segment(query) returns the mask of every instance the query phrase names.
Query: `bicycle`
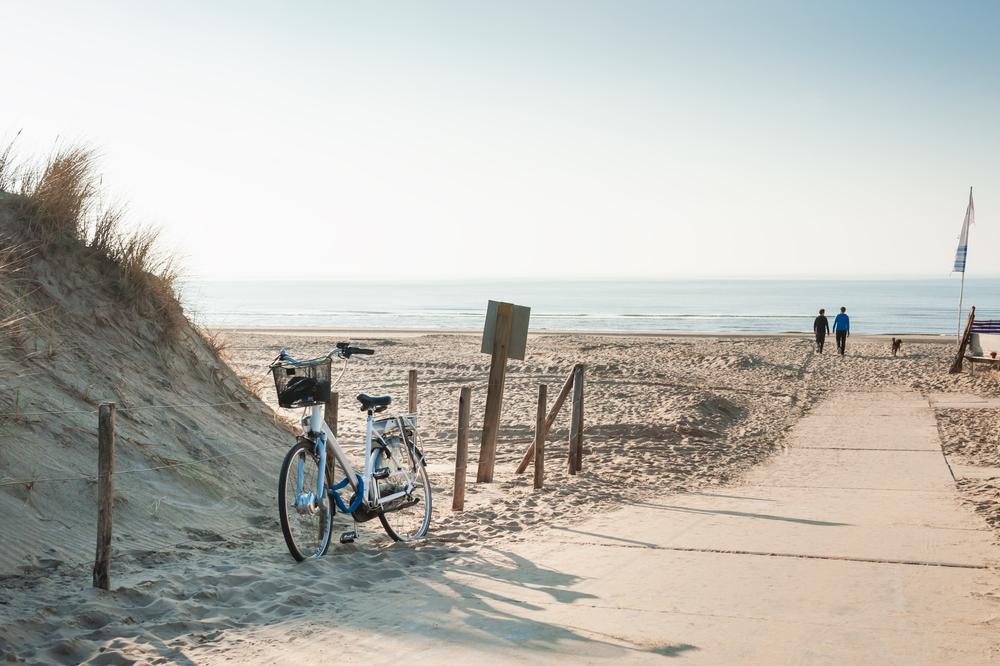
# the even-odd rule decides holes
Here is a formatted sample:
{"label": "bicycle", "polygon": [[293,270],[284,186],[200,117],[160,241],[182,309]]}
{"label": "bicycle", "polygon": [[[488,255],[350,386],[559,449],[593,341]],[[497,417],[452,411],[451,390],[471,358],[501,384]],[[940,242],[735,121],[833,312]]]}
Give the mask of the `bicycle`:
{"label": "bicycle", "polygon": [[[355,347],[343,341],[325,356],[299,362],[284,350],[270,363],[280,407],[305,409],[301,422],[303,432],[283,459],[278,486],[279,516],[284,539],[293,557],[298,561],[324,556],[330,545],[334,516],[337,510],[352,516],[355,522],[353,529],[340,535],[341,544],[353,542],[357,537],[357,524],[377,517],[388,535],[395,541],[412,541],[423,537],[429,528],[432,507],[431,490],[424,457],[417,445],[417,414],[377,418],[391,403],[391,396],[372,396],[362,393],[357,396],[362,411],[367,412],[362,471],[357,473],[324,419],[324,403],[329,400],[332,388],[342,379],[352,355],[374,355],[374,350]],[[336,381],[330,382],[333,356],[343,359],[343,367]],[[338,464],[345,478],[334,484],[334,472]],[[347,489],[354,492],[346,502],[338,492]]]}

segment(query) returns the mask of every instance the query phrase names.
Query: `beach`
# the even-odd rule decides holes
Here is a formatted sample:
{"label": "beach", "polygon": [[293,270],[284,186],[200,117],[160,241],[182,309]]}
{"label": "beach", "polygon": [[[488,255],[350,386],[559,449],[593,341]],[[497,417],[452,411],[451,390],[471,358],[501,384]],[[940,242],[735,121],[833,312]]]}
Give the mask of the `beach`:
{"label": "beach", "polygon": [[[822,405],[846,395],[905,395],[932,402],[945,450],[978,476],[959,483],[955,499],[973,524],[996,524],[995,458],[990,410],[1000,382],[997,372],[946,374],[954,353],[953,341],[933,337],[905,339],[901,355],[892,358],[886,336],[851,336],[846,357],[817,353],[807,336],[756,335],[614,336],[556,333],[530,336],[525,360],[509,362],[493,484],[474,484],[489,363],[476,334],[388,334],[304,330],[224,330],[227,360],[239,376],[263,378],[258,387],[266,404],[276,405],[265,367],[282,347],[300,358],[323,354],[343,339],[377,350],[373,357],[353,362],[340,386],[339,438],[350,455],[357,455],[365,422],[352,397],[361,392],[392,395],[395,407],[405,408],[408,370],[417,370],[419,433],[434,490],[433,518],[428,538],[414,545],[392,544],[375,521],[360,526],[361,537],[352,545],[334,544],[325,558],[297,565],[289,556],[278,528],[274,493],[261,491],[274,485],[283,450],[279,446],[255,456],[245,484],[258,496],[241,498],[232,494],[211,518],[170,516],[199,537],[174,546],[133,548],[126,539],[116,540],[111,593],[90,589],[89,571],[56,558],[13,569],[8,560],[0,609],[0,651],[24,662],[93,663],[220,663],[235,657],[258,662],[283,661],[284,646],[307,616],[313,631],[326,622],[352,634],[381,633],[379,621],[341,617],[367,595],[412,588],[418,597],[441,585],[443,572],[457,570],[482,577],[534,575],[532,587],[560,587],[553,562],[533,575],[510,549],[545,550],[553,529],[572,529],[666,497],[686,497],[735,486],[786,451],[800,423]],[[585,430],[581,474],[567,474],[568,408],[557,417],[546,446],[545,489],[533,491],[530,471],[518,476],[514,471],[532,437],[538,383],[548,384],[550,401],[576,363],[585,363]],[[489,594],[455,587],[438,641],[463,641],[467,650],[484,650],[488,660],[519,654],[516,617],[483,643],[461,617],[471,613],[498,619]],[[472,386],[472,424],[465,512],[451,512],[458,396],[465,385]],[[594,636],[558,622],[543,630],[532,624],[533,639],[551,643],[525,647],[537,659],[554,658],[566,640],[578,643]],[[398,642],[385,655],[405,652],[406,622],[392,622]],[[653,531],[668,530],[685,514],[657,515]],[[589,658],[596,661],[624,655],[614,641]],[[169,469],[158,484],[182,483]],[[973,593],[995,598],[996,590],[978,586]],[[961,398],[953,409],[941,395]],[[638,661],[666,656],[654,651]],[[87,548],[74,557],[86,562]],[[187,493],[198,493],[188,478]]]}
{"label": "beach", "polygon": [[491,664],[898,664],[902,666],[1000,662],[1000,249],[996,64],[1000,59],[1000,4],[738,2],[530,3],[295,3],[61,3],[39,0],[4,13],[8,91],[0,115],[0,664],[114,665]]}

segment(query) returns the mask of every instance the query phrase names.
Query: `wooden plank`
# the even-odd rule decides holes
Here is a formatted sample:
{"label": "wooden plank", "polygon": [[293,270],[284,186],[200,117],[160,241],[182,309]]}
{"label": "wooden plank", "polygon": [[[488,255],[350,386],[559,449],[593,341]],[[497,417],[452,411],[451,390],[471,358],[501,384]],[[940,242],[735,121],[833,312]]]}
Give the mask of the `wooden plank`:
{"label": "wooden plank", "polygon": [[542,489],[544,476],[544,461],[545,425],[547,394],[547,384],[540,384],[539,387],[536,414],[536,422],[534,444],[534,449],[537,453],[534,457],[534,478],[533,487],[536,489]]}
{"label": "wooden plank", "polygon": [[417,413],[417,369],[411,369],[408,373],[408,413],[413,414]]}
{"label": "wooden plank", "polygon": [[488,483],[493,481],[496,451],[496,440],[501,413],[512,318],[512,305],[508,303],[500,303],[497,308],[496,331],[494,339],[480,452],[478,465],[477,482]]}
{"label": "wooden plank", "polygon": [[115,428],[116,407],[114,403],[104,403],[99,406],[98,417],[98,517],[96,554],[93,570],[93,587],[110,590],[110,567],[112,552],[111,544],[112,538],[112,516],[114,496],[113,487]]}
{"label": "wooden plank", "polygon": [[[575,368],[570,372],[557,398],[546,419],[544,427],[544,437],[546,438],[573,386]],[[532,460],[534,455],[534,441],[529,445],[516,471],[517,475],[523,473]]]}
{"label": "wooden plank", "polygon": [[971,331],[975,317],[975,306],[971,306],[964,334],[960,342],[957,355],[949,371],[949,374],[954,374],[962,372],[965,353],[971,335]]}
{"label": "wooden plank", "polygon": [[453,500],[452,511],[464,511],[464,504],[467,469],[468,447],[468,438],[470,419],[471,387],[463,386],[460,393],[456,459]]}
{"label": "wooden plank", "polygon": [[573,397],[569,441],[568,470],[571,475],[575,475],[580,470],[580,450],[582,446],[583,378],[583,365],[578,365],[574,367]]}
{"label": "wooden plank", "polygon": [[497,327],[497,314],[501,305],[509,306],[511,310],[511,332],[508,341],[508,359],[524,360],[526,350],[527,336],[529,326],[530,312],[529,307],[490,300],[488,304],[481,349],[482,353],[492,353]]}

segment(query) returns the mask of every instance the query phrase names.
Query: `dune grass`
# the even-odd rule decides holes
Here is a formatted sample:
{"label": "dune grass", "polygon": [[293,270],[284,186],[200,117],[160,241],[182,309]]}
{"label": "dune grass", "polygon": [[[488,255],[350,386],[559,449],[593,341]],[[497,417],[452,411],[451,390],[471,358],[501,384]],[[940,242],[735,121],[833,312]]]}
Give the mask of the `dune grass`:
{"label": "dune grass", "polygon": [[12,275],[17,269],[19,255],[13,244],[5,238],[0,238],[0,331],[10,331],[21,319],[21,312],[17,305],[17,297],[12,284]]}
{"label": "dune grass", "polygon": [[174,333],[184,318],[176,292],[179,269],[175,257],[162,251],[159,244],[159,231],[152,227],[136,227],[125,224],[125,206],[104,204],[101,196],[96,153],[90,148],[75,146],[56,149],[46,160],[36,164],[16,160],[13,140],[0,150],[0,190],[15,208],[23,242],[33,245],[36,252],[44,256],[59,251],[77,251],[95,261],[113,277],[112,283],[124,303],[161,324],[165,333]]}

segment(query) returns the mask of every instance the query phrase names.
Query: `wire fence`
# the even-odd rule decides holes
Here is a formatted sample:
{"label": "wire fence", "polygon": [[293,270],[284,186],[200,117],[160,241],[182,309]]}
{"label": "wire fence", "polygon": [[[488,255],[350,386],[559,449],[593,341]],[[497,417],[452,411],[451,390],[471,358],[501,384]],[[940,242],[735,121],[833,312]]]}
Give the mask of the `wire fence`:
{"label": "wire fence", "polygon": [[[222,460],[259,454],[266,451],[283,452],[287,450],[287,442],[246,448],[194,458],[112,471],[108,474],[75,472],[29,478],[0,478],[0,489],[20,486],[31,490],[35,484],[69,482],[98,483],[104,476],[117,477],[150,473],[215,464]],[[217,402],[184,402],[115,406],[115,412],[134,413],[155,410],[189,410],[212,409],[229,406],[258,407],[276,417],[280,414],[264,401],[249,399]],[[234,534],[255,529],[250,525],[243,525],[237,528],[221,531],[213,530],[210,540],[203,536],[196,536],[178,541],[170,538],[159,539],[144,534],[139,551],[146,550],[164,552],[177,550],[191,544],[216,544]],[[0,424],[5,419],[17,419],[23,417],[45,417],[67,415],[93,415],[96,422],[100,409],[72,409],[31,409],[0,413]],[[62,565],[65,569],[85,571],[93,567],[93,560],[67,561]],[[90,435],[97,439],[100,428],[95,426],[95,431]],[[129,437],[124,441],[134,441]]]}
{"label": "wire fence", "polygon": [[[179,461],[161,465],[115,471],[110,474],[116,476],[157,471],[174,468],[194,466],[204,464],[222,459],[246,455],[268,449],[280,448],[272,446],[264,446],[184,461]],[[153,404],[116,407],[117,412],[136,412],[150,410],[183,409],[208,409],[236,405],[248,406],[254,402],[250,400],[228,401],[207,403]],[[100,475],[79,473],[72,476],[63,476],[41,477],[26,479],[5,479],[0,476],[0,488],[23,485],[32,486],[37,483],[56,482],[83,481],[93,482],[99,479]],[[23,411],[0,413],[0,419],[6,418],[11,419],[31,416],[86,415],[98,413],[98,409],[45,410]],[[259,405],[266,406],[262,401]]]}
{"label": "wire fence", "polygon": [[[116,471],[112,472],[109,476],[117,476],[164,470],[175,468],[193,466],[217,460],[246,455],[265,450],[284,450],[284,447],[272,445],[247,449],[241,449],[236,452],[205,457],[186,461],[181,461],[162,465]],[[23,485],[33,485],[40,482],[81,481],[95,482],[101,477],[95,474],[77,476],[6,480],[0,482],[0,487]]]}
{"label": "wire fence", "polygon": [[[129,551],[115,553],[116,558],[124,555],[133,558],[138,558],[145,552],[174,553],[186,546],[193,546],[202,545],[206,547],[218,546],[219,542],[231,540],[232,536],[244,532],[250,532],[261,529],[250,525],[243,525],[229,530],[213,531],[210,539],[203,536],[193,536],[182,540],[160,539],[144,536],[144,543],[140,546],[134,547]],[[66,560],[60,565],[60,569],[73,572],[90,573],[94,565],[93,558]],[[116,537],[115,541],[119,543],[124,540]]]}
{"label": "wire fence", "polygon": [[[116,412],[132,412],[153,409],[176,409],[199,408],[211,408],[235,405],[251,405],[251,400],[232,401],[213,403],[163,404],[142,405],[134,406],[116,406]],[[97,414],[98,408],[86,410],[75,409],[67,410],[56,410],[20,411],[0,413],[0,418],[15,418],[29,416],[41,416],[75,414]]]}

